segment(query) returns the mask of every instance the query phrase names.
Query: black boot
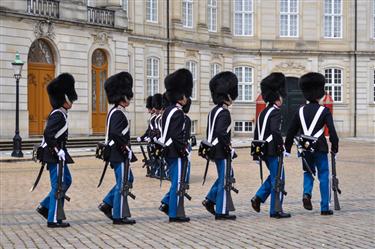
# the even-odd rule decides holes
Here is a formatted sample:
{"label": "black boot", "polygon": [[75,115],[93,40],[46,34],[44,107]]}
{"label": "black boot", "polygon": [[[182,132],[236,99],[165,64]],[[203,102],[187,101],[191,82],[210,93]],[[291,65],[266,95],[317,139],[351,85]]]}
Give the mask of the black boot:
{"label": "black boot", "polygon": [[107,217],[112,220],[113,219],[112,216],[112,207],[106,203],[105,202],[101,202],[103,203],[99,204],[98,209],[106,215],[106,217]]}
{"label": "black boot", "polygon": [[170,217],[169,220],[169,222],[189,222],[190,220],[190,218],[188,217],[178,217],[174,218]]}
{"label": "black boot", "polygon": [[162,203],[159,208],[159,210],[166,214],[167,216],[169,212],[169,206],[167,204],[163,203]]}
{"label": "black boot", "polygon": [[328,215],[333,215],[333,211],[332,210],[329,210],[325,211],[321,211],[321,215],[327,216]]}
{"label": "black boot", "polygon": [[215,214],[215,220],[235,220],[236,218],[236,216],[235,215],[223,214]]}
{"label": "black boot", "polygon": [[251,200],[251,203],[254,210],[259,213],[260,212],[261,200],[258,196],[255,195]]}
{"label": "black boot", "polygon": [[274,214],[269,215],[271,216],[269,217],[279,219],[283,218],[290,218],[291,216],[291,214],[290,213],[278,212]]}
{"label": "black boot", "polygon": [[113,219],[113,224],[116,225],[132,225],[136,223],[137,222],[133,219],[125,218],[121,218],[123,219]]}
{"label": "black boot", "polygon": [[212,214],[213,215],[215,215],[215,203],[207,199],[206,198],[203,202],[202,200],[202,204],[206,209],[206,210]]}
{"label": "black boot", "polygon": [[36,209],[36,211],[46,219],[48,219],[48,212],[49,210],[41,205],[39,205]]}
{"label": "black boot", "polygon": [[58,223],[51,222],[47,222],[47,227],[52,228],[63,228],[70,227],[70,224],[66,222],[67,223],[63,222],[56,222]]}
{"label": "black boot", "polygon": [[303,197],[303,207],[307,210],[312,210],[313,208],[311,201],[311,196],[308,194],[304,194]]}

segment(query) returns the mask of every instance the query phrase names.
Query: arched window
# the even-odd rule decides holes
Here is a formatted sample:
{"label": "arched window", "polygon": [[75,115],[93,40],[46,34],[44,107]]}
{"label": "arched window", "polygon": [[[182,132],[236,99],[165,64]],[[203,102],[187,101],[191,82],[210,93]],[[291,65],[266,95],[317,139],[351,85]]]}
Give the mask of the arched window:
{"label": "arched window", "polygon": [[151,57],[147,59],[147,71],[146,73],[147,77],[147,96],[153,95],[159,92],[159,59],[155,57]]}
{"label": "arched window", "polygon": [[40,39],[39,39],[32,43],[28,56],[28,61],[32,63],[33,63],[54,64],[54,60],[52,51],[50,47],[44,40]]}
{"label": "arched window", "polygon": [[193,79],[193,86],[192,95],[192,99],[195,100],[197,99],[197,87],[198,71],[198,67],[196,62],[194,61],[187,61],[186,64],[186,68],[192,73]]}
{"label": "arched window", "polygon": [[236,67],[234,68],[234,72],[238,78],[238,90],[239,94],[237,100],[239,101],[246,102],[253,101],[253,68],[245,66],[239,66],[241,67]]}
{"label": "arched window", "polygon": [[221,65],[217,63],[212,63],[210,66],[210,70],[211,78],[213,77],[220,72],[221,72]]}
{"label": "arched window", "polygon": [[325,76],[326,80],[325,89],[331,96],[335,103],[336,102],[343,102],[342,94],[343,84],[343,70],[338,68],[327,68],[329,69],[325,69]]}

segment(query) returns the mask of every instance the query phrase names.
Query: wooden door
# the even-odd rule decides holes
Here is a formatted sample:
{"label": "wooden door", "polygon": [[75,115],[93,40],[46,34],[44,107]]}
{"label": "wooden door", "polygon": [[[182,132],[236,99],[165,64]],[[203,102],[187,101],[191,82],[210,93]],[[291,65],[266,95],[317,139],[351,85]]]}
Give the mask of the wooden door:
{"label": "wooden door", "polygon": [[46,88],[48,84],[55,76],[55,66],[53,62],[53,55],[49,46],[44,40],[37,40],[31,46],[28,57],[28,101],[29,123],[29,132],[30,136],[37,136],[43,134],[44,126],[46,120],[52,108],[50,104],[48,94]]}
{"label": "wooden door", "polygon": [[94,134],[104,134],[105,130],[106,117],[107,113],[107,100],[106,95],[104,89],[104,83],[108,76],[108,66],[107,57],[104,51],[100,49],[94,51],[92,59],[92,128]]}

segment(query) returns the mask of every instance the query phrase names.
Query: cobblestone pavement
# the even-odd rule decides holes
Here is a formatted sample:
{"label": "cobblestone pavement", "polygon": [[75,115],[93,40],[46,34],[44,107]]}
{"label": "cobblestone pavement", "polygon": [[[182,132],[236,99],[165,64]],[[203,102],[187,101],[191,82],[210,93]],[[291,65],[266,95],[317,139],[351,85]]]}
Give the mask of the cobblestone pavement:
{"label": "cobblestone pavement", "polygon": [[169,182],[163,182],[163,186],[159,189],[159,181],[145,177],[145,171],[139,162],[132,165],[135,179],[134,192],[137,196],[136,200],[129,200],[133,217],[137,220],[137,224],[132,226],[113,226],[109,220],[97,210],[97,206],[114,182],[113,171],[109,170],[101,188],[96,188],[103,164],[94,158],[85,157],[76,159],[76,164],[70,166],[73,178],[73,183],[68,193],[72,200],[66,204],[66,214],[72,227],[65,229],[48,229],[42,217],[34,211],[39,202],[49,190],[48,173],[45,172],[37,189],[31,194],[29,190],[39,168],[35,163],[29,162],[1,163],[0,171],[1,248],[10,248],[158,248],[375,248],[375,143],[346,141],[341,144],[337,165],[338,175],[343,193],[340,197],[342,210],[335,212],[334,216],[326,217],[321,216],[319,210],[320,193],[315,183],[313,199],[314,211],[303,210],[301,202],[302,188],[302,176],[301,163],[295,158],[286,159],[286,188],[288,194],[285,200],[284,210],[292,213],[293,218],[281,220],[270,219],[268,215],[269,202],[263,205],[261,213],[254,212],[250,206],[250,199],[254,194],[260,183],[258,166],[249,160],[249,149],[239,149],[239,158],[235,160],[234,166],[239,194],[233,194],[237,217],[237,221],[217,221],[201,206],[201,202],[214,180],[216,172],[212,164],[209,170],[209,174],[206,184],[202,187],[202,179],[205,163],[194,153],[193,159],[190,192],[194,200],[185,202],[186,212],[192,219],[189,224],[169,224],[165,215],[158,211],[160,200],[169,186]]}

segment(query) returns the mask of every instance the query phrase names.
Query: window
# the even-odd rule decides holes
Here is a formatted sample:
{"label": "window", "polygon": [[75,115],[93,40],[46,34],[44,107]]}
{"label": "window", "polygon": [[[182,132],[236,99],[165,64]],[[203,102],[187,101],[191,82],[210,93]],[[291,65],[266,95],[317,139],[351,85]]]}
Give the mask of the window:
{"label": "window", "polygon": [[210,70],[211,74],[211,78],[213,77],[221,71],[221,67],[220,64],[216,63],[212,63],[214,64],[211,64],[211,68]]}
{"label": "window", "polygon": [[87,0],[87,6],[94,7],[96,6],[96,1],[94,0]]}
{"label": "window", "polygon": [[182,3],[182,19],[183,27],[192,28],[193,26],[193,0],[183,0]]}
{"label": "window", "polygon": [[373,75],[373,101],[375,104],[375,70],[374,68]]}
{"label": "window", "polygon": [[375,0],[373,0],[373,37],[375,40]]}
{"label": "window", "polygon": [[196,120],[192,120],[191,125],[191,135],[195,135],[197,132],[197,127],[198,121]]}
{"label": "window", "polygon": [[208,7],[207,11],[208,11],[207,15],[208,19],[208,31],[212,32],[216,32],[217,30],[217,0],[208,0]]}
{"label": "window", "polygon": [[297,37],[298,35],[298,24],[299,20],[298,15],[298,0],[280,0],[280,36],[283,37]]}
{"label": "window", "polygon": [[253,73],[253,69],[249,67],[243,66],[239,67],[234,68],[234,72],[238,78],[239,83],[238,86],[238,90],[239,94],[237,100],[240,101],[253,101]]}
{"label": "window", "polygon": [[249,36],[253,35],[253,0],[234,0],[234,30],[234,34],[237,36]]}
{"label": "window", "polygon": [[342,36],[342,0],[324,0],[324,36],[327,38],[341,38]]}
{"label": "window", "polygon": [[147,59],[147,96],[153,95],[159,92],[159,59],[155,57],[152,57]]}
{"label": "window", "polygon": [[158,15],[157,17],[158,9],[158,0],[146,0],[146,20],[150,22],[157,22],[158,20]]}
{"label": "window", "polygon": [[343,73],[341,69],[333,68],[328,68],[330,69],[325,69],[325,74],[326,82],[325,89],[331,96],[335,103],[336,102],[342,102],[342,97],[343,77]]}
{"label": "window", "polygon": [[125,16],[128,17],[128,0],[122,0],[122,8],[125,13]]}
{"label": "window", "polygon": [[197,67],[197,63],[193,61],[190,61],[186,62],[186,68],[192,73],[193,81],[192,97],[192,100],[196,100],[197,98]]}
{"label": "window", "polygon": [[234,130],[236,132],[253,132],[253,123],[249,121],[235,121]]}

